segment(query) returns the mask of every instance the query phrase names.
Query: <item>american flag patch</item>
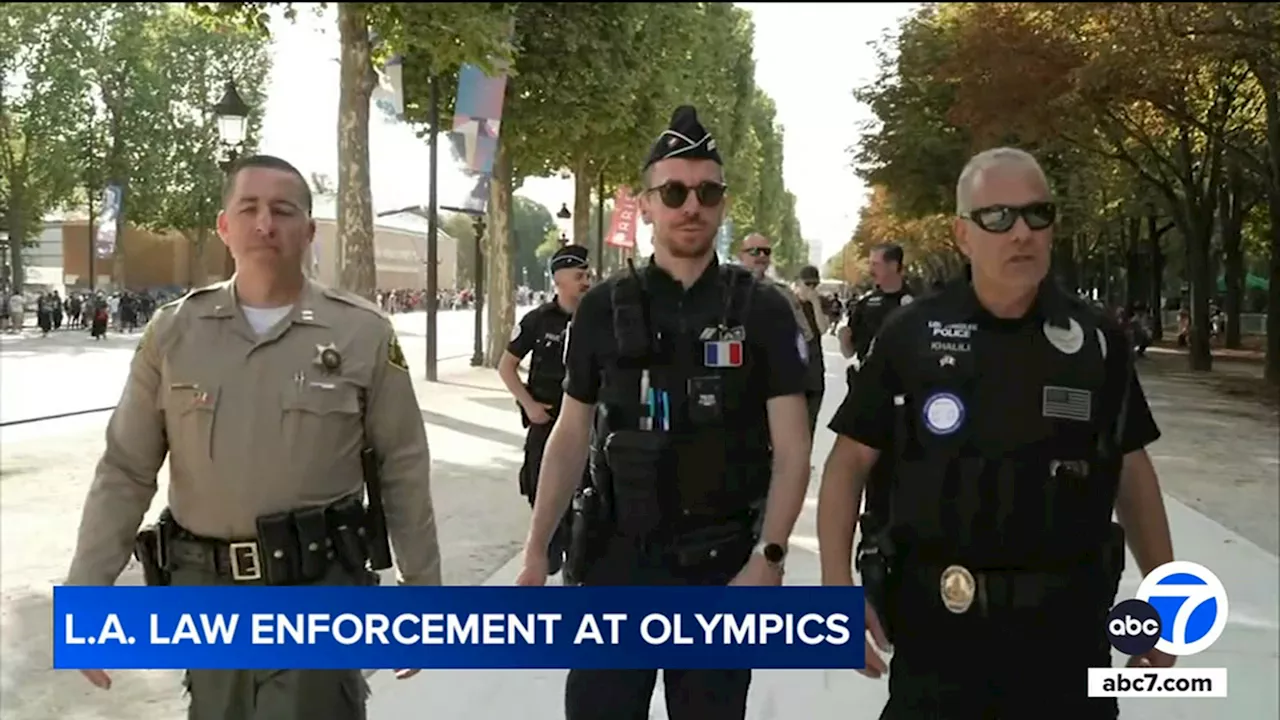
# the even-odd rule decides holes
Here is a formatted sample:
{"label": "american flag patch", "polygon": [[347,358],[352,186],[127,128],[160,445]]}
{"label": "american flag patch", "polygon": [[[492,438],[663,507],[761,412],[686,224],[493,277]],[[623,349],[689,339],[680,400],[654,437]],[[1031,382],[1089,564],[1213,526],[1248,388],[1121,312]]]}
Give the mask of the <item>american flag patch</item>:
{"label": "american flag patch", "polygon": [[1092,417],[1092,395],[1090,391],[1078,389],[1054,386],[1044,386],[1043,391],[1042,413],[1044,418],[1053,418],[1089,422]]}

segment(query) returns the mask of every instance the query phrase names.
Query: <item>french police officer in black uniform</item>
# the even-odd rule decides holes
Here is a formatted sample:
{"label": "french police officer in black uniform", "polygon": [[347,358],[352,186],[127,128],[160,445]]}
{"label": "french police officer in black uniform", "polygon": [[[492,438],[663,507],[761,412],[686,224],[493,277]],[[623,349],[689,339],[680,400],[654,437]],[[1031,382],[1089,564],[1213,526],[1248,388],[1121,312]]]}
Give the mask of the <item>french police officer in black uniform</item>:
{"label": "french police officer in black uniform", "polygon": [[[514,330],[498,368],[499,375],[519,405],[523,425],[527,430],[524,452],[524,461],[519,478],[520,493],[533,505],[536,497],[538,475],[546,442],[561,404],[564,375],[564,343],[572,315],[591,284],[587,248],[575,245],[568,245],[556,250],[550,261],[555,294],[553,298],[526,313]],[[549,573],[556,574],[562,565],[570,531],[567,514],[548,546]],[[517,371],[519,363],[532,352],[526,381],[522,382]]]}
{"label": "french police officer in black uniform", "polygon": [[915,299],[904,279],[904,254],[902,248],[895,244],[884,244],[870,251],[869,267],[876,286],[859,297],[850,305],[847,324],[838,333],[842,354],[851,361],[847,371],[849,391],[853,389],[856,374],[872,341],[889,314],[900,306],[909,304]]}
{"label": "french police officer in black uniform", "polygon": [[[1002,148],[978,154],[966,167],[957,186],[956,243],[968,257],[973,273],[893,315],[881,330],[858,375],[858,391],[849,396],[830,425],[838,437],[826,465],[819,498],[818,531],[824,584],[852,584],[851,551],[858,503],[870,468],[882,454],[894,458],[888,516],[873,535],[864,520],[858,561],[868,599],[867,627],[880,650],[893,646],[890,698],[881,719],[1116,718],[1115,699],[1089,699],[1085,692],[1087,668],[1111,665],[1105,626],[1123,568],[1125,538],[1144,575],[1174,558],[1158,480],[1144,448],[1159,436],[1119,327],[1047,278],[1056,211],[1043,173],[1033,157],[1018,149]],[[869,641],[865,674],[878,678],[888,666]],[[1171,666],[1172,658],[1153,650],[1130,664]]]}
{"label": "french police officer in black uniform", "polygon": [[[606,497],[600,555],[583,575],[585,585],[780,584],[789,536],[805,498],[810,449],[799,330],[785,297],[738,266],[718,263],[712,246],[726,209],[726,187],[717,145],[688,106],[677,109],[667,130],[657,139],[645,166],[641,216],[654,227],[654,255],[646,266],[617,274],[585,295],[570,332],[564,404],[548,444],[519,584],[542,585],[547,573],[545,550],[590,454],[593,486]],[[638,720],[647,718],[657,671],[572,670],[566,684],[566,720]],[[750,670],[664,670],[667,705],[671,720],[740,720],[744,717]],[[594,432],[592,406],[599,404]]]}

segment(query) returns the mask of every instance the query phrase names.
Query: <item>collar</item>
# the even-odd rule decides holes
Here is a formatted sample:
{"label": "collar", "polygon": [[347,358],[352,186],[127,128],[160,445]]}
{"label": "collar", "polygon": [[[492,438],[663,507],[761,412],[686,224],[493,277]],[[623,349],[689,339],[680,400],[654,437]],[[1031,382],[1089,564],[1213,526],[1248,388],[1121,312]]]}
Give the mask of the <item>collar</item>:
{"label": "collar", "polygon": [[[644,270],[644,275],[651,288],[660,288],[664,290],[674,290],[682,294],[686,291],[683,285],[664,269],[657,265],[651,254]],[[718,282],[720,264],[717,255],[712,253],[710,262],[703,272],[687,290],[691,291],[707,284]]]}
{"label": "collar", "polygon": [[[331,326],[325,317],[323,289],[308,278],[304,283],[301,293],[294,303],[289,315],[290,323],[327,327]],[[242,316],[235,289],[234,274],[231,279],[219,284],[213,291],[213,305],[205,308],[198,316],[202,318],[234,319]]]}
{"label": "collar", "polygon": [[[1047,276],[1040,284],[1026,317],[1032,317],[1044,320],[1057,327],[1065,329],[1070,328],[1070,305],[1068,296],[1051,276]],[[980,303],[970,281],[966,277],[956,281],[945,291],[950,297],[950,304],[962,315],[963,319],[971,321],[988,312]]]}

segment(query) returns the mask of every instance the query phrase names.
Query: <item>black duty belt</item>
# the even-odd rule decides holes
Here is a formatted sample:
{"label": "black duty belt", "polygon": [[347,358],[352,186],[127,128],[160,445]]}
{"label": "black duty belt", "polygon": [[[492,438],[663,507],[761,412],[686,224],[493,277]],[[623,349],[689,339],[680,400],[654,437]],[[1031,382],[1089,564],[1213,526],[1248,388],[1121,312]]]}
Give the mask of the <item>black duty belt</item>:
{"label": "black duty belt", "polygon": [[975,613],[984,616],[1003,610],[1026,610],[1043,606],[1048,599],[1070,590],[1083,583],[1097,582],[1092,571],[1101,572],[1101,567],[1076,569],[1057,572],[1040,572],[1009,570],[972,570],[962,565],[906,565],[902,570],[902,584],[906,592],[921,593],[936,599],[937,604],[954,614]]}
{"label": "black duty belt", "polygon": [[203,567],[237,583],[284,585],[312,582],[320,580],[336,560],[354,572],[364,569],[368,556],[365,534],[365,511],[360,498],[352,496],[325,507],[308,508],[257,518],[258,537],[254,539],[229,540],[199,536],[178,525],[172,518],[162,519],[163,532],[167,535],[169,569],[184,566]]}

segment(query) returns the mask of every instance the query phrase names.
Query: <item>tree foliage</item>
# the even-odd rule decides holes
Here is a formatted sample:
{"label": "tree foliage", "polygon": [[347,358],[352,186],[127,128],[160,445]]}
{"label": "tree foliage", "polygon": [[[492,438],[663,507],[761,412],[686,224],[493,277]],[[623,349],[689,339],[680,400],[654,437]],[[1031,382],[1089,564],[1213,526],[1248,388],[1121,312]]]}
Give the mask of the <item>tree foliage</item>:
{"label": "tree foliage", "polygon": [[[999,145],[1016,145],[1035,153],[1044,165],[1062,212],[1055,234],[1055,270],[1065,283],[1113,302],[1140,302],[1161,307],[1170,299],[1192,309],[1192,368],[1209,369],[1208,314],[1219,265],[1226,266],[1228,295],[1239,299],[1245,268],[1266,266],[1266,256],[1240,257],[1237,247],[1269,246],[1272,262],[1280,248],[1280,216],[1272,211],[1267,243],[1238,238],[1258,225],[1245,222],[1253,205],[1280,203],[1280,163],[1268,138],[1280,135],[1280,102],[1275,101],[1277,29],[1277,6],[1264,3],[930,3],[911,16],[880,47],[881,72],[875,81],[855,94],[875,112],[877,122],[853,153],[860,173],[874,190],[853,241],[859,255],[872,242],[901,241],[924,276],[953,271],[954,253],[941,221],[954,212],[954,184],[964,163],[976,151]],[[1190,296],[1179,299],[1183,280],[1190,286]],[[1273,349],[1270,373],[1280,358]]]}
{"label": "tree foliage", "polygon": [[[218,137],[211,107],[220,97],[226,77],[240,78],[243,96],[251,109],[259,109],[269,63],[263,39],[224,25],[202,23],[184,8],[160,3],[44,3],[25,5],[9,3],[0,10],[4,46],[15,51],[0,55],[6,87],[0,110],[0,184],[20,239],[30,241],[42,226],[45,213],[66,205],[84,203],[88,192],[97,196],[108,182],[126,190],[116,232],[129,225],[197,232],[210,227],[220,188]],[[253,145],[262,116],[252,111],[247,146]],[[117,242],[116,280],[124,284],[126,268]]]}

